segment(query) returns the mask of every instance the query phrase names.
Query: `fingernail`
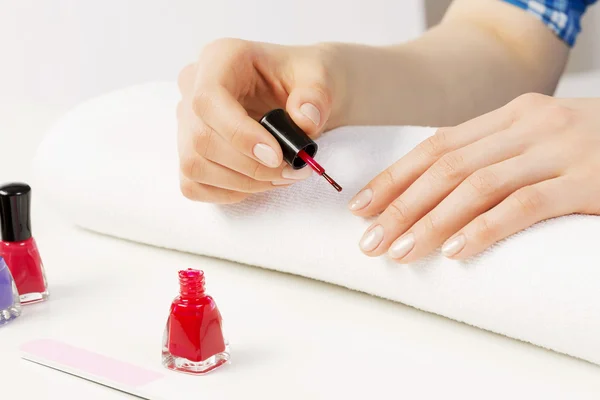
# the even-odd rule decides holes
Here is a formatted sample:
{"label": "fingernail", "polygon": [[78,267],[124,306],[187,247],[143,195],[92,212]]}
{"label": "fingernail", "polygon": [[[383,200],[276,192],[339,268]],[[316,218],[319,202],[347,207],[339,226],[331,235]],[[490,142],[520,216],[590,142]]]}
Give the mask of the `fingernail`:
{"label": "fingernail", "polygon": [[317,126],[319,125],[321,117],[320,118],[320,113],[316,106],[312,104],[308,103],[305,103],[300,106],[300,112],[309,119]]}
{"label": "fingernail", "polygon": [[380,225],[378,225],[366,233],[363,237],[360,242],[360,246],[363,251],[372,251],[382,242],[384,234],[384,228]]}
{"label": "fingernail", "polygon": [[349,205],[350,210],[354,211],[362,209],[368,205],[372,201],[373,191],[370,189],[365,189],[356,195],[351,201]]}
{"label": "fingernail", "polygon": [[282,177],[286,179],[291,179],[298,180],[305,179],[310,177],[312,173],[312,169],[308,167],[297,170],[294,169],[290,166],[286,166],[282,171]]}
{"label": "fingernail", "polygon": [[466,243],[466,239],[464,235],[460,233],[460,235],[448,241],[443,245],[441,250],[444,255],[448,257],[452,256],[460,252],[464,247]]}
{"label": "fingernail", "polygon": [[287,180],[283,179],[283,180],[272,181],[271,183],[274,185],[278,186],[282,185],[286,185],[298,182],[295,180]]}
{"label": "fingernail", "polygon": [[270,167],[278,167],[279,165],[278,158],[276,152],[269,146],[265,144],[259,143],[254,146],[253,151],[254,155],[262,162],[266,165]]}
{"label": "fingernail", "polygon": [[413,233],[410,233],[395,241],[390,248],[388,252],[391,258],[396,259],[400,259],[404,257],[413,249],[415,242],[415,237]]}

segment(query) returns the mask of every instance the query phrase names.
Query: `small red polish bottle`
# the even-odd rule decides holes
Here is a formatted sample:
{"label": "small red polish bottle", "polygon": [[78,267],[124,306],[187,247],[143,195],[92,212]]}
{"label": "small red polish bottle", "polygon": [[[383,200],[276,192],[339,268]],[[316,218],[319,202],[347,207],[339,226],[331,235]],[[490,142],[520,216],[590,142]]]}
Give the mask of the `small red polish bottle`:
{"label": "small red polish bottle", "polygon": [[163,338],[162,362],[165,367],[172,370],[193,374],[202,374],[207,373],[228,362],[230,357],[228,344],[223,334],[222,317],[213,298],[205,293],[205,280],[203,271],[192,269],[179,271],[180,293],[172,303]]}
{"label": "small red polish bottle", "polygon": [[8,183],[0,187],[0,256],[4,258],[13,277],[22,304],[27,304],[44,301],[48,298],[49,292],[43,264],[35,241],[32,235],[31,224],[31,187],[24,183]]}

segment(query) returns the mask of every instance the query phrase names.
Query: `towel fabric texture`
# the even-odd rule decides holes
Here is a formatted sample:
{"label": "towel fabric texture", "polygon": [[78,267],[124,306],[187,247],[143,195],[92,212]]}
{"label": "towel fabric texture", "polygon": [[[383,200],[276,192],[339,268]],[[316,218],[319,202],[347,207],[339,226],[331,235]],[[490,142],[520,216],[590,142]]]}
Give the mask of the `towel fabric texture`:
{"label": "towel fabric texture", "polygon": [[352,216],[346,204],[370,179],[408,152],[419,142],[433,133],[433,129],[409,127],[344,127],[328,133],[318,140],[320,149],[316,158],[343,187],[339,194],[317,175],[301,183],[254,196],[239,204],[223,206],[193,202],[184,198],[179,191],[175,108],[180,96],[174,83],[151,83],[100,96],[76,107],[56,123],[40,146],[34,163],[36,191],[51,201],[70,223],[101,233],[156,246],[226,259],[246,264],[312,278],[399,302],[484,329],[600,364],[600,257],[598,253],[600,218],[592,216],[567,216],[546,221],[510,237],[468,262],[451,261],[437,254],[412,265],[398,265],[386,257],[368,258],[359,251],[358,240],[371,221]]}

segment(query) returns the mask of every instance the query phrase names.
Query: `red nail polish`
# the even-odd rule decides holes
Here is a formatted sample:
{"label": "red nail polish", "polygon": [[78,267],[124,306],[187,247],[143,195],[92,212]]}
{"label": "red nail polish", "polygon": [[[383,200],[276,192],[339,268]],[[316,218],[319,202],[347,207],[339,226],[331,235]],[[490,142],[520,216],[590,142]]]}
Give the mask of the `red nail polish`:
{"label": "red nail polish", "polygon": [[192,269],[179,271],[180,294],[172,302],[163,340],[162,363],[166,368],[192,374],[201,374],[209,372],[226,363],[230,357],[228,344],[224,336],[222,326],[222,317],[213,298],[205,293],[205,280],[203,271]]}
{"label": "red nail polish", "polygon": [[44,268],[36,243],[32,235],[30,214],[31,194],[31,189],[29,185],[22,183],[9,183],[0,187],[0,236],[2,240],[0,244],[0,256],[4,258],[11,272],[20,297],[21,304],[28,304],[46,300],[49,294]]}

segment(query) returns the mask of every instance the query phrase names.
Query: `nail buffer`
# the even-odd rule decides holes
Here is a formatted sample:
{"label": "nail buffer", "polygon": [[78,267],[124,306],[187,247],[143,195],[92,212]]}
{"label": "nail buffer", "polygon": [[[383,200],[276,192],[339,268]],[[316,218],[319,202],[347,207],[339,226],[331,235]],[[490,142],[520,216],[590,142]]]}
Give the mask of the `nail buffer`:
{"label": "nail buffer", "polygon": [[20,348],[22,359],[34,363],[108,387],[143,399],[162,400],[154,394],[158,382],[165,381],[166,375],[159,372],[141,367],[67,344],[59,341],[48,339],[40,339],[23,344]]}

